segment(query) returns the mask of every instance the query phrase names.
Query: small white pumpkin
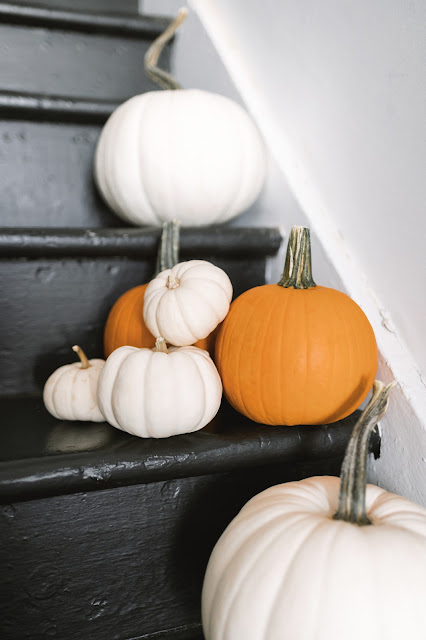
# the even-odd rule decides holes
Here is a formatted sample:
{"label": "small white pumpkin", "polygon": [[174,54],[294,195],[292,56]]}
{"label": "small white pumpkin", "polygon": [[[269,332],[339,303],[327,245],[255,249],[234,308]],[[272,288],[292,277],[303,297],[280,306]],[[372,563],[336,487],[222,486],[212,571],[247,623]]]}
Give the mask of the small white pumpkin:
{"label": "small white pumpkin", "polygon": [[167,269],[158,274],[149,284],[145,292],[143,312],[144,322],[151,333],[156,337],[164,337],[167,342],[176,346],[185,346],[207,337],[225,317],[229,310],[233,290],[230,279],[223,270],[207,261],[197,260],[178,263],[171,269]]}
{"label": "small white pumpkin", "polygon": [[162,49],[186,15],[186,10],[181,10],[178,17],[147,53],[145,62],[148,76],[167,90],[150,92],[132,97],[116,109],[105,124],[97,145],[94,164],[94,178],[102,197],[116,214],[127,222],[137,225],[157,225],[178,217],[183,226],[198,226],[224,222],[247,209],[258,196],[266,176],[266,155],[264,145],[256,127],[246,111],[236,103],[223,96],[195,89],[183,90],[170,75],[155,66]]}
{"label": "small white pumpkin", "polygon": [[105,420],[97,405],[97,387],[99,375],[105,363],[103,359],[94,359],[88,360],[82,349],[76,345],[71,348],[79,355],[80,362],[65,365],[58,368],[46,381],[43,392],[43,398],[46,409],[57,419],[99,422],[104,422]]}
{"label": "small white pumpkin", "polygon": [[98,404],[106,420],[113,426],[136,436],[143,437],[163,438],[199,430],[211,421],[218,411],[222,395],[222,384],[216,368],[208,353],[195,347],[172,348],[168,351],[164,339],[158,338],[154,349],[125,346],[116,349],[109,357],[99,379],[98,392]]}
{"label": "small white pumpkin", "polygon": [[426,510],[408,500],[371,485],[365,486],[368,435],[385,409],[389,387],[376,383],[373,398],[354,430],[342,468],[341,481],[333,477],[316,477],[272,487],[251,499],[223,533],[210,558],[204,582],[202,601],[204,631],[206,640],[396,640],[424,640],[426,633]]}

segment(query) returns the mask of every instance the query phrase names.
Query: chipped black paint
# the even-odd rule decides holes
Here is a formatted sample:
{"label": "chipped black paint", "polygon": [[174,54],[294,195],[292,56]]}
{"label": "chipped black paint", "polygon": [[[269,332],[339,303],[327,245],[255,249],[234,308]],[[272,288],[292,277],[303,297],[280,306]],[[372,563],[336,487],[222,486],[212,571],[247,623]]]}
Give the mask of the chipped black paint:
{"label": "chipped black paint", "polygon": [[[151,259],[156,257],[161,233],[161,227],[140,227],[142,228],[84,229],[60,228],[43,228],[0,229],[0,258],[42,258],[78,256],[82,257],[105,256],[119,256]],[[181,228],[180,233],[180,258],[185,259],[210,255],[232,258],[240,257],[249,258],[275,255],[281,244],[282,238],[278,229],[272,228],[254,228],[232,227],[225,225],[213,225],[200,228]]]}
{"label": "chipped black paint", "polygon": [[85,493],[79,493],[17,503],[13,518],[0,516],[2,582],[5,587],[0,604],[4,613],[0,621],[0,637],[4,640],[41,640],[50,637],[61,640],[124,640],[182,626],[181,635],[170,634],[170,638],[185,640],[198,637],[199,627],[186,625],[199,625],[202,581],[209,556],[216,541],[229,522],[252,496],[271,485],[312,475],[337,473],[342,460],[327,452],[327,460],[293,463],[273,463],[198,476],[179,478]]}

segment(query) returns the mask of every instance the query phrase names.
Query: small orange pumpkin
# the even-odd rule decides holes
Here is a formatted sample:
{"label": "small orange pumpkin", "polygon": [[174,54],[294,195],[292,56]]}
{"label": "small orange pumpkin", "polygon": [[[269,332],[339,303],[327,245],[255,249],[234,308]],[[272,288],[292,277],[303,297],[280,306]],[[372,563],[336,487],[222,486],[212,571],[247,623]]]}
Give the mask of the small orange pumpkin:
{"label": "small orange pumpkin", "polygon": [[[149,283],[145,283],[129,290],[119,297],[111,309],[106,322],[104,332],[104,351],[106,359],[116,348],[127,345],[142,348],[155,348],[156,339],[146,327],[143,317],[143,308],[145,291]],[[159,272],[172,267],[178,263],[179,230],[176,222],[164,223],[157,266]],[[209,351],[213,356],[216,335],[218,328],[216,328],[207,338],[197,341],[194,346]]]}
{"label": "small orange pumpkin", "polygon": [[232,304],[217,337],[215,359],[228,401],[240,412],[256,422],[272,425],[325,424],[339,420],[350,414],[362,403],[374,381],[378,362],[378,351],[373,330],[365,314],[351,298],[337,290],[316,285],[312,278],[309,228],[293,227],[290,234],[283,277],[277,285],[263,285],[244,292]]}

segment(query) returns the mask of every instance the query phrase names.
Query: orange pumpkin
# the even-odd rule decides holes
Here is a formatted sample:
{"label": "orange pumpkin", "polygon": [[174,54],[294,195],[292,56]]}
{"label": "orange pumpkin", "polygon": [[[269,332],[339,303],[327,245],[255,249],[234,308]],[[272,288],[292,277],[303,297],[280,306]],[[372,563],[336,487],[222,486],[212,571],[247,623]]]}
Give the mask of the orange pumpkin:
{"label": "orange pumpkin", "polygon": [[[105,327],[104,336],[104,350],[106,359],[116,348],[126,345],[138,347],[154,348],[156,340],[149,331],[146,326],[143,319],[143,305],[145,293],[148,283],[133,288],[124,293],[116,302],[109,313]],[[208,351],[214,355],[215,338],[219,327],[217,327],[208,337],[195,343],[195,346]]]}
{"label": "orange pumpkin", "polygon": [[378,362],[378,351],[373,330],[366,316],[357,304],[345,294],[336,290],[316,285],[312,278],[309,228],[293,227],[290,234],[284,271],[281,281],[276,285],[259,286],[242,294],[234,301],[217,337],[215,358],[227,399],[238,411],[257,422],[272,425],[323,424],[334,422],[350,414],[362,403],[374,381]]}
{"label": "orange pumpkin", "polygon": [[[104,332],[104,351],[106,359],[116,348],[127,345],[137,347],[154,348],[156,340],[146,327],[143,317],[143,306],[145,293],[148,283],[144,283],[129,290],[119,297],[111,309],[106,322]],[[178,252],[179,234],[177,222],[164,223],[159,253],[158,264],[158,271],[173,267],[178,261]],[[196,342],[195,346],[208,351],[213,356],[216,336],[219,326],[206,338]]]}

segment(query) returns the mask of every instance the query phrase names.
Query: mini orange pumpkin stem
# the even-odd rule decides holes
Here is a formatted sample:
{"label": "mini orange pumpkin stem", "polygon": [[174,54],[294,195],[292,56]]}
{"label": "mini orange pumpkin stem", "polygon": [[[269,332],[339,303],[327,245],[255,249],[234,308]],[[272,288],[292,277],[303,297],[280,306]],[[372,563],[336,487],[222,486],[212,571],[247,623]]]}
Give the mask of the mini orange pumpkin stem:
{"label": "mini orange pumpkin stem", "polygon": [[372,431],[387,409],[389,393],[395,383],[385,384],[376,380],[373,385],[372,396],[368,405],[364,410],[354,428],[347,447],[341,470],[340,479],[341,479],[338,509],[333,519],[347,521],[361,526],[371,524],[366,512],[365,500],[366,488],[368,444]]}
{"label": "mini orange pumpkin stem", "polygon": [[291,230],[288,242],[284,270],[281,279],[278,284],[284,288],[305,289],[317,286],[312,277],[311,254],[310,231],[308,227],[297,226],[293,226]]}
{"label": "mini orange pumpkin stem", "polygon": [[158,352],[169,353],[165,339],[159,336],[156,340],[155,347],[154,351]]}
{"label": "mini orange pumpkin stem", "polygon": [[165,46],[173,36],[182,22],[186,19],[188,12],[186,8],[181,8],[175,18],[161,35],[156,38],[147,51],[144,58],[144,66],[146,74],[149,78],[161,88],[167,90],[177,90],[182,89],[181,85],[174,79],[172,75],[161,69],[157,65],[160,56]]}
{"label": "mini orange pumpkin stem", "polygon": [[81,363],[81,367],[82,369],[86,369],[90,367],[91,365],[84,352],[78,345],[75,345],[72,347],[73,351],[77,353],[80,359]]}
{"label": "mini orange pumpkin stem", "polygon": [[179,221],[174,220],[172,221],[163,223],[163,229],[161,237],[160,246],[157,257],[156,274],[157,274],[167,269],[173,268],[179,261],[179,244],[180,240],[179,225]]}

